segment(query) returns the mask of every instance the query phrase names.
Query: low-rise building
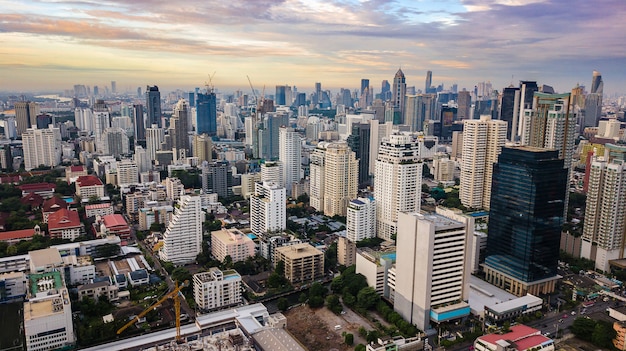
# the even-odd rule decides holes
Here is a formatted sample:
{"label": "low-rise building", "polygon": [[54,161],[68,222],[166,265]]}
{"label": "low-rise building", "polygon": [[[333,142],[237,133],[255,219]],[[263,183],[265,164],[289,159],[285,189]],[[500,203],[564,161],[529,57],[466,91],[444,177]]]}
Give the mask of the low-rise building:
{"label": "low-rise building", "polygon": [[26,297],[28,281],[24,272],[11,272],[9,273],[0,274],[0,302],[3,302],[24,297],[25,295]]}
{"label": "low-rise building", "polygon": [[130,240],[130,227],[123,216],[119,214],[110,214],[102,217],[102,223],[104,227],[104,231],[103,236],[114,235],[118,236],[122,240]]}
{"label": "low-rise building", "polygon": [[542,309],[543,301],[542,299],[530,294],[526,294],[528,295],[496,304],[486,305],[484,314],[486,322],[495,325],[500,325],[506,321],[514,321],[518,316],[534,313]]}
{"label": "low-rise building", "polygon": [[503,350],[518,351],[534,350],[549,351],[555,350],[554,341],[547,337],[542,335],[541,331],[524,325],[515,325],[510,328],[510,332],[503,334],[489,334],[478,337],[474,343],[475,350],[480,351],[499,351]]}
{"label": "low-rise building", "polygon": [[42,207],[42,219],[43,223],[47,223],[49,215],[61,209],[68,209],[68,203],[64,200],[56,196],[44,201]]}
{"label": "low-rise building", "polygon": [[84,165],[80,165],[78,166],[70,166],[66,167],[65,173],[68,184],[73,183],[76,181],[78,177],[83,176],[87,176],[88,174],[87,169]]}
{"label": "low-rise building", "polygon": [[247,258],[255,255],[255,245],[252,239],[237,229],[224,229],[211,232],[211,253],[217,260],[222,261],[229,255],[233,262],[243,261]]}
{"label": "low-rise building", "polygon": [[197,305],[202,311],[208,311],[236,305],[241,303],[241,277],[236,271],[232,270],[221,271],[217,267],[213,267],[207,272],[198,273],[193,276],[193,284],[194,298]]}
{"label": "low-rise building", "polygon": [[4,232],[0,232],[0,242],[4,242],[10,245],[18,243],[23,240],[31,240],[34,234],[41,235],[38,225],[36,228],[19,230]]}
{"label": "low-rise building", "polygon": [[402,350],[424,350],[424,341],[417,337],[409,338],[405,338],[401,336],[396,336],[394,337],[384,337],[378,338],[376,342],[369,343],[366,347],[366,351],[379,351]]}
{"label": "low-rise building", "polygon": [[61,209],[49,215],[48,222],[48,230],[50,238],[56,238],[73,240],[84,234],[84,225],[80,221],[78,213],[79,212],[66,209]]}
{"label": "low-rise building", "polygon": [[87,297],[94,300],[98,300],[99,297],[102,296],[106,297],[109,301],[115,301],[119,300],[119,288],[115,285],[108,281],[100,281],[98,282],[81,285],[77,288],[79,297],[81,300],[85,297]]}
{"label": "low-rise building", "polygon": [[275,257],[276,262],[280,261],[284,262],[285,270],[284,275],[292,284],[308,282],[320,279],[324,276],[324,254],[319,250],[307,243],[296,244],[296,245],[280,247],[276,249]]}
{"label": "low-rise building", "polygon": [[91,197],[95,197],[99,198],[104,197],[104,185],[101,180],[97,177],[93,175],[79,176],[76,181],[76,195],[80,196],[83,199],[87,199]]}
{"label": "low-rise building", "polygon": [[616,332],[616,336],[613,340],[613,344],[616,349],[622,351],[626,350],[626,322],[622,321],[617,321],[613,323],[613,328]]}
{"label": "low-rise building", "polygon": [[114,214],[114,210],[112,204],[108,203],[102,203],[100,204],[96,204],[86,205],[85,208],[85,214],[87,218],[98,216],[102,217],[106,215]]}
{"label": "low-rise building", "polygon": [[375,289],[378,294],[391,300],[388,281],[389,277],[389,272],[396,260],[396,255],[395,251],[377,251],[367,248],[357,249],[356,260],[356,273],[365,275],[369,287],[370,286]]}
{"label": "low-rise building", "polygon": [[22,197],[28,195],[26,194],[33,193],[39,195],[46,199],[53,197],[54,193],[56,189],[56,184],[52,183],[33,183],[29,184],[24,184],[16,187],[22,191]]}

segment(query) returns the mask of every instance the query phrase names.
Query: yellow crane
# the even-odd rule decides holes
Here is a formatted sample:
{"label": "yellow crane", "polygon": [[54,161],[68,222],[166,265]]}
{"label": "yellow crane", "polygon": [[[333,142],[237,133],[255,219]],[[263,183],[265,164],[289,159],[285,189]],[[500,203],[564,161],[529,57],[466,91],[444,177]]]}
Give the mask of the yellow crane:
{"label": "yellow crane", "polygon": [[179,286],[177,281],[174,290],[164,296],[159,300],[139,314],[134,318],[118,330],[117,333],[119,335],[125,330],[147,314],[162,303],[169,298],[172,298],[174,301],[175,310],[176,330],[176,340],[179,344],[182,340],[180,332],[180,301],[179,294],[181,290],[189,284],[188,279]]}

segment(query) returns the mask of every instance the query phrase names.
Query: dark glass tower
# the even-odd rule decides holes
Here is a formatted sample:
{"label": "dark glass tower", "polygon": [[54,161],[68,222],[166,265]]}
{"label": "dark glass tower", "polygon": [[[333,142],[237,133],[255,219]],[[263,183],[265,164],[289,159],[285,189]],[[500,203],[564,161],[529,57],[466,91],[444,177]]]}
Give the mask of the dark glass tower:
{"label": "dark glass tower", "polygon": [[[535,282],[555,277],[557,273],[561,227],[563,221],[565,188],[567,183],[567,170],[563,166],[563,160],[559,158],[558,151],[531,147],[504,147],[494,167],[489,218],[489,233],[487,243],[486,266],[500,274],[488,274],[487,280],[510,291],[517,281],[523,284]],[[520,288],[513,292],[518,295],[527,293]]]}
{"label": "dark glass tower", "polygon": [[217,114],[216,95],[212,92],[208,92],[205,94],[198,92],[196,95],[196,134],[206,134],[210,136],[215,136],[217,131],[217,119],[216,121]]}
{"label": "dark glass tower", "polygon": [[503,91],[501,108],[500,113],[500,119],[506,121],[508,125],[507,128],[507,139],[512,140],[511,132],[513,124],[515,107],[515,98],[516,94],[519,90],[519,88],[513,87],[506,87]]}
{"label": "dark glass tower", "polygon": [[147,86],[146,91],[146,99],[147,117],[148,125],[157,124],[159,128],[163,127],[161,120],[161,104],[160,93],[157,86]]}
{"label": "dark glass tower", "polygon": [[133,107],[133,121],[135,129],[135,143],[144,147],[146,146],[146,129],[144,123],[144,112],[143,105],[139,104],[135,104]]}
{"label": "dark glass tower", "polygon": [[352,125],[351,135],[347,139],[348,144],[355,153],[359,163],[358,168],[359,166],[359,187],[363,188],[370,184],[369,170],[370,164],[369,160],[370,156],[370,123],[357,123]]}
{"label": "dark glass tower", "polygon": [[286,105],[286,86],[282,85],[277,85],[276,88],[276,95],[275,99],[276,105],[280,105],[282,106]]}

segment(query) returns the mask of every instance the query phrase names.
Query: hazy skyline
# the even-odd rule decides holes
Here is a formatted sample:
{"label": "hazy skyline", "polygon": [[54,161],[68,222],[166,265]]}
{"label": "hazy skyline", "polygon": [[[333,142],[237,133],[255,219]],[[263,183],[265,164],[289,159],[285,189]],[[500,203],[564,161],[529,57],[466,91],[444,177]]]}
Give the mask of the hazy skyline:
{"label": "hazy skyline", "polygon": [[520,80],[536,80],[565,93],[578,83],[589,88],[593,69],[602,72],[606,94],[625,92],[621,82],[626,81],[626,42],[624,38],[626,11],[623,0],[455,0],[433,1],[405,0],[264,0],[252,1],[232,0],[223,2],[190,0],[183,3],[158,0],[85,0],[45,0],[20,2],[0,0],[0,90],[62,90],[80,84],[105,86],[115,79],[119,92],[155,84],[165,90],[203,86],[209,74],[217,72],[212,83],[223,91],[234,88],[249,89],[246,75],[250,76],[256,90],[265,87],[271,94],[275,85],[284,84],[296,85],[300,91],[312,91],[315,82],[322,82],[323,88],[358,87],[362,78],[369,78],[376,92],[380,92],[380,80],[393,80],[393,75],[400,66],[407,77],[407,85],[423,89],[426,70],[433,70],[433,85],[458,83],[459,88],[470,89],[480,81],[491,81],[497,91]]}

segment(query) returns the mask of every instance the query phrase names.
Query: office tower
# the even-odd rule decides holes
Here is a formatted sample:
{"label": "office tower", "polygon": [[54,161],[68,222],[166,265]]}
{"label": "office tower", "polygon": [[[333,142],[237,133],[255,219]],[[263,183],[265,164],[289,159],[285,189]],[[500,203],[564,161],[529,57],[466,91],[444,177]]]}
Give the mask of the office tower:
{"label": "office tower", "polygon": [[174,160],[181,160],[185,158],[190,154],[189,151],[188,122],[188,116],[189,110],[187,102],[183,99],[180,99],[175,106],[173,115],[170,119],[170,126],[169,130],[172,138],[172,145],[174,153]]}
{"label": "office tower", "polygon": [[164,129],[160,128],[157,124],[152,124],[152,126],[146,129],[146,148],[148,156],[151,160],[156,160],[157,151],[161,150],[161,146],[165,139]]}
{"label": "office tower", "polygon": [[131,185],[137,184],[139,179],[139,172],[138,167],[135,161],[128,159],[124,159],[117,163],[117,185],[121,187],[125,187]]}
{"label": "office tower", "polygon": [[285,175],[283,162],[279,161],[266,161],[261,164],[261,182],[269,182],[277,184],[281,186],[281,187],[285,187],[284,176]]}
{"label": "office tower", "polygon": [[288,105],[286,99],[286,93],[287,87],[284,85],[277,85],[276,88],[275,102],[277,106],[278,105],[283,106]]}
{"label": "office tower", "polygon": [[391,85],[390,84],[388,80],[383,80],[381,84],[381,92],[380,99],[383,101],[388,101],[392,99]]}
{"label": "office tower", "polygon": [[469,208],[477,209],[482,208],[488,210],[491,194],[491,184],[492,180],[493,164],[497,162],[500,152],[506,141],[506,129],[507,125],[505,121],[493,120],[488,116],[481,116],[480,120],[465,120],[463,130],[462,159],[461,163],[460,186],[459,197],[462,204]]}
{"label": "office tower", "polygon": [[24,165],[27,172],[42,165],[50,167],[56,167],[61,161],[61,154],[62,154],[60,129],[51,125],[46,129],[27,128],[22,135],[22,139],[24,156]]}
{"label": "office tower", "polygon": [[276,183],[271,182],[255,183],[255,191],[250,198],[250,226],[252,233],[259,235],[272,234],[276,234],[285,230],[286,226],[286,193],[285,188]]}
{"label": "office tower", "polygon": [[[359,106],[361,109],[365,109],[372,104],[373,100],[373,90],[369,83],[369,79],[361,79],[361,86],[359,98]],[[345,106],[349,106],[351,105],[347,105]]]}
{"label": "office tower", "polygon": [[35,119],[35,124],[34,126],[38,129],[46,129],[50,124],[54,125],[54,117],[48,114],[39,114]]}
{"label": "office tower", "polygon": [[137,145],[146,146],[146,130],[144,118],[144,110],[143,105],[139,104],[134,104],[132,111],[134,130],[135,144]]}
{"label": "office tower", "polygon": [[376,236],[376,202],[373,197],[363,198],[359,197],[350,201],[347,208],[347,222],[346,227],[347,231],[346,238],[352,242],[357,242],[367,238],[372,238]]}
{"label": "office tower", "polygon": [[29,128],[36,124],[36,116],[39,115],[39,106],[37,103],[28,101],[20,101],[14,103],[15,115],[17,126],[17,135],[20,136]]}
{"label": "office tower", "polygon": [[370,184],[370,149],[371,125],[368,123],[354,123],[352,126],[352,132],[348,137],[347,142],[350,147],[355,153],[357,160],[358,158],[359,186],[360,188],[364,188]]}
{"label": "office tower", "polygon": [[594,69],[592,76],[592,82],[590,92],[591,93],[603,94],[603,84],[602,77],[601,73],[595,70]]}
{"label": "office tower", "polygon": [[94,125],[93,134],[96,145],[96,151],[101,154],[106,153],[104,143],[104,132],[106,129],[111,127],[110,117],[110,113],[108,107],[104,102],[104,100],[97,100],[93,107],[93,116],[94,120],[93,127]]}
{"label": "office tower", "polygon": [[585,102],[584,106],[585,108],[584,127],[593,127],[598,126],[598,123],[601,116],[602,108],[603,83],[601,73],[594,70],[592,78],[591,90],[589,94],[585,97]]}
{"label": "office tower", "polygon": [[287,190],[287,195],[291,195],[292,184],[300,181],[301,175],[301,152],[302,142],[300,134],[292,129],[294,128],[280,127],[279,134],[279,159],[283,166],[283,176],[284,186]]}
{"label": "office tower", "polygon": [[403,117],[404,103],[406,92],[406,82],[405,75],[400,68],[396,73],[394,77],[393,86],[393,96],[392,100],[394,111],[398,113],[398,117],[396,119],[394,116],[394,124],[404,124],[401,120]]}
{"label": "office tower", "polygon": [[431,93],[432,79],[432,71],[427,71],[426,75],[425,84],[425,88],[424,93],[426,94]]}
{"label": "office tower", "polygon": [[212,145],[213,147],[212,139],[206,134],[202,134],[200,135],[194,135],[193,137],[192,146],[193,156],[198,158],[198,162],[202,163],[202,161],[212,161]]}
{"label": "office tower", "polygon": [[148,125],[156,124],[159,128],[163,127],[161,119],[161,100],[160,93],[157,86],[147,86],[146,91],[146,101],[147,123]]}
{"label": "office tower", "polygon": [[106,128],[103,133],[101,139],[102,148],[100,151],[101,154],[106,155],[110,155],[118,158],[122,155],[129,154],[130,150],[129,139],[124,129],[118,128]]}
{"label": "office tower", "polygon": [[361,96],[365,93],[366,89],[369,89],[369,79],[361,79],[361,85],[360,92]]}
{"label": "office tower", "polygon": [[202,163],[202,184],[204,193],[217,193],[219,197],[224,198],[232,195],[232,171],[229,166],[227,161],[217,162],[205,162]]}
{"label": "office tower", "polygon": [[558,151],[526,146],[520,147],[504,147],[494,168],[489,218],[489,231],[484,269],[487,281],[517,296],[523,296],[529,293],[535,295],[553,293],[558,276],[557,272],[560,237],[564,211],[567,180],[567,172]]}
{"label": "office tower", "polygon": [[201,311],[205,312],[226,307],[237,305],[241,303],[242,289],[241,285],[242,277],[234,270],[221,271],[218,267],[211,267],[208,272],[202,272],[193,275],[193,284],[194,300]]}
{"label": "office tower", "polygon": [[163,236],[163,245],[159,252],[160,259],[178,265],[194,262],[198,254],[202,253],[202,224],[204,217],[201,206],[201,200],[200,196],[192,196],[184,195],[178,201],[175,211]]}
{"label": "office tower", "polygon": [[511,140],[517,139],[521,137],[523,128],[522,124],[526,109],[533,109],[533,97],[535,92],[538,92],[538,87],[536,81],[520,81],[519,92],[519,106],[516,112],[514,109],[512,127],[517,125],[517,130],[513,129],[511,133],[515,133],[515,138],[511,138]]}
{"label": "office tower", "polygon": [[507,121],[507,138],[512,141],[515,141],[515,136],[517,129],[517,118],[514,122],[514,116],[519,116],[520,94],[520,88],[510,86],[503,89],[502,100],[500,112],[500,120]]}
{"label": "office tower", "polygon": [[470,119],[470,115],[471,99],[470,93],[464,89],[459,93],[457,98],[458,102],[457,120],[461,120]]}
{"label": "office tower", "polygon": [[626,151],[626,147],[621,145],[605,144],[605,151],[604,156],[594,156],[590,163],[588,188],[584,224],[583,228],[581,256],[594,261],[596,269],[607,272],[611,270],[610,261],[624,258],[624,252],[623,248],[626,241],[626,200]]}
{"label": "office tower", "polygon": [[379,147],[378,157],[376,164],[374,182],[374,197],[376,201],[377,231],[378,237],[391,241],[397,232],[398,214],[402,212],[419,212],[421,199],[422,168],[423,164],[420,160],[418,140],[415,135],[396,132],[383,139]]}
{"label": "office tower", "polygon": [[258,131],[259,135],[258,140],[258,145],[260,152],[260,158],[266,158],[264,159],[274,160],[279,158],[279,128],[289,124],[289,117],[287,113],[277,112],[271,112],[264,115],[261,126]]}
{"label": "office tower", "polygon": [[134,150],[133,159],[137,165],[139,174],[150,171],[152,168],[152,159],[148,155],[147,151],[143,146],[137,145]]}
{"label": "office tower", "polygon": [[331,143],[321,142],[311,154],[310,175],[310,190],[311,206],[322,212],[328,216],[332,216],[336,215],[345,216],[347,207],[350,200],[356,198],[358,187],[358,162],[354,153],[345,142],[339,142]]}
{"label": "office tower", "polygon": [[401,212],[398,217],[398,226],[396,254],[394,298],[394,311],[398,312],[404,319],[421,330],[430,329],[431,321],[438,324],[445,321],[462,318],[470,315],[470,308],[467,302],[469,295],[470,253],[472,233],[474,229],[474,222],[471,217],[458,214],[446,209],[437,208],[437,213],[425,215],[414,212]]}
{"label": "office tower", "polygon": [[116,94],[117,93],[116,82],[117,81],[111,81],[111,90],[112,94]]}

